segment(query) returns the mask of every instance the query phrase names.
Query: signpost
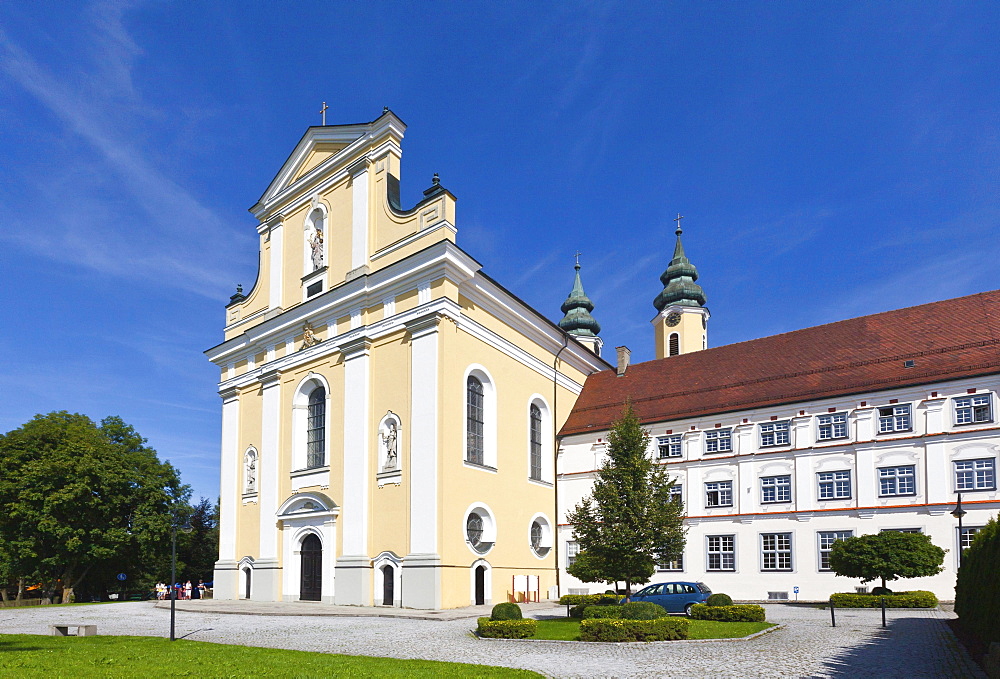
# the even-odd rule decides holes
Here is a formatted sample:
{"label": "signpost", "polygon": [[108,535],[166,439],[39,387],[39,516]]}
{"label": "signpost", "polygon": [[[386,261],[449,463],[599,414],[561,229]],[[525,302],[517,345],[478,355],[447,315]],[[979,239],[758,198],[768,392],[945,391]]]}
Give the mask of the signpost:
{"label": "signpost", "polygon": [[122,583],[122,588],[121,601],[126,601],[127,597],[126,596],[127,592],[125,583],[127,579],[127,575],[124,573],[120,573],[116,576],[118,581]]}
{"label": "signpost", "polygon": [[794,586],[793,591],[795,595],[795,599],[797,603],[798,602],[799,588],[798,586]]}

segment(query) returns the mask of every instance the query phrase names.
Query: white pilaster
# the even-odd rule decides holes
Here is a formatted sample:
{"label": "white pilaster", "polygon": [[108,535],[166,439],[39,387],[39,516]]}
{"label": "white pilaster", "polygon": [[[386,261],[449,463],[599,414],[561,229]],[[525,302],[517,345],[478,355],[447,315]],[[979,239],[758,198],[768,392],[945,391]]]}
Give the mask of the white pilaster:
{"label": "white pilaster", "polygon": [[284,229],[280,221],[270,229],[270,245],[269,294],[269,309],[282,308],[283,254],[283,235]]}
{"label": "white pilaster", "polygon": [[279,504],[279,443],[281,414],[280,405],[280,381],[276,371],[262,376],[262,413],[258,487],[260,492],[258,498],[260,515],[259,538],[259,554],[254,566],[254,576],[253,599],[267,601],[279,600],[280,572],[278,557],[278,532],[275,517]]}
{"label": "white pilaster", "polygon": [[239,450],[239,395],[235,389],[222,394],[223,399],[221,437],[221,463],[220,510],[220,544],[219,559],[215,565],[215,583],[214,587],[216,598],[223,599],[238,599],[238,568],[236,546],[239,481],[242,477]]}
{"label": "white pilaster", "polygon": [[435,316],[407,326],[411,336],[411,390],[412,418],[410,442],[410,552],[417,554],[436,554],[438,549],[437,536],[438,442],[438,390],[439,318]]}
{"label": "white pilaster", "polygon": [[368,248],[369,202],[369,180],[368,167],[366,163],[352,168],[352,213],[351,269],[354,270],[367,264]]}

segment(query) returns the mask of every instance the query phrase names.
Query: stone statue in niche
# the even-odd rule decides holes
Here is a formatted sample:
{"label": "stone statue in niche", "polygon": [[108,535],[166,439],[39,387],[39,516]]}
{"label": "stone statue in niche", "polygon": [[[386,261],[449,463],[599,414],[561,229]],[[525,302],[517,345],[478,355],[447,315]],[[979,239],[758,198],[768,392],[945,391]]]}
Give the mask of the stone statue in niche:
{"label": "stone statue in niche", "polygon": [[257,476],[256,455],[252,450],[246,454],[246,493],[255,493],[257,489]]}
{"label": "stone statue in niche", "polygon": [[311,258],[314,271],[318,270],[324,266],[323,241],[324,243],[323,231],[319,229],[315,229],[313,234],[309,241],[311,249]]}
{"label": "stone statue in niche", "polygon": [[384,469],[388,470],[397,468],[398,452],[398,431],[395,421],[389,420],[385,426],[385,432],[383,436],[383,441],[385,448],[385,460]]}
{"label": "stone statue in niche", "polygon": [[303,334],[302,349],[311,347],[321,342],[321,339],[316,336],[314,331],[309,323],[305,323],[303,330]]}

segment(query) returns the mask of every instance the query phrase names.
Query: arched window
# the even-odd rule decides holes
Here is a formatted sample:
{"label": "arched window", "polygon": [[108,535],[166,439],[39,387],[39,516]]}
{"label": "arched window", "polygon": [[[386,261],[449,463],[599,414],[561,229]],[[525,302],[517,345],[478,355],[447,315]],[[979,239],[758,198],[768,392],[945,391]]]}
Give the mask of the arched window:
{"label": "arched window", "polygon": [[467,380],[467,440],[466,461],[480,465],[484,464],[484,428],[485,424],[484,411],[484,390],[482,382],[476,377],[470,375]]}
{"label": "arched window", "polygon": [[675,356],[679,354],[679,335],[676,333],[672,333],[669,338],[669,356]]}
{"label": "arched window", "polygon": [[311,468],[325,466],[325,438],[326,392],[323,387],[317,387],[309,395],[307,410],[307,435],[306,439],[307,467]]}
{"label": "arched window", "polygon": [[542,414],[540,409],[536,404],[531,404],[529,416],[530,424],[530,467],[529,474],[531,479],[536,480],[542,480]]}

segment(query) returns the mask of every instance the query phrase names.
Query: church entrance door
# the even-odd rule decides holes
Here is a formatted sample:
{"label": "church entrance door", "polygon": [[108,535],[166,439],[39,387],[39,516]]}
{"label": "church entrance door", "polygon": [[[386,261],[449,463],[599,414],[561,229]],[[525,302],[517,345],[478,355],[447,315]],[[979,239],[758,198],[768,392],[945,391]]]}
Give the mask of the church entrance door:
{"label": "church entrance door", "polygon": [[383,605],[388,606],[392,606],[394,601],[394,568],[389,565],[382,566],[383,588]]}
{"label": "church entrance door", "polygon": [[318,537],[314,534],[309,534],[301,543],[301,567],[300,600],[315,601],[321,601],[322,575],[322,545]]}
{"label": "church entrance door", "polygon": [[245,590],[245,599],[249,600],[251,597],[251,587],[252,569],[248,567],[244,568]]}
{"label": "church entrance door", "polygon": [[485,566],[478,566],[475,571],[475,605],[481,605],[485,604],[485,576],[486,570]]}

